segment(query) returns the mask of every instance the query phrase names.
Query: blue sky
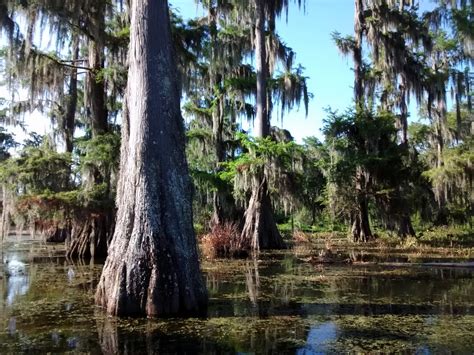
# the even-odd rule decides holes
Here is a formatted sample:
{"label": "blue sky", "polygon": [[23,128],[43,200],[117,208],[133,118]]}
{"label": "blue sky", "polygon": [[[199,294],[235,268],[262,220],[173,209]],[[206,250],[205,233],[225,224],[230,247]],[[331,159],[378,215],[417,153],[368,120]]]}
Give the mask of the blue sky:
{"label": "blue sky", "polygon": [[[308,82],[309,90],[314,96],[310,102],[308,116],[305,117],[304,108],[294,110],[285,116],[282,124],[276,108],[274,111],[274,118],[272,124],[288,129],[299,143],[306,136],[316,136],[322,138],[320,130],[326,115],[325,108],[330,108],[342,111],[351,106],[353,81],[352,60],[341,55],[331,38],[331,33],[337,31],[344,35],[353,33],[353,0],[306,0],[306,7],[305,11],[292,4],[289,9],[288,22],[285,15],[278,21],[277,26],[278,31],[283,40],[296,52],[296,64],[300,64],[306,68],[305,75],[309,77]],[[185,19],[203,15],[203,11],[197,7],[195,0],[169,0],[173,7],[178,10]],[[40,114],[35,113],[27,120],[28,128],[39,133],[45,133],[50,130],[49,125],[39,118]],[[432,7],[433,0],[420,0],[422,11]],[[413,99],[410,108],[413,118],[417,114]],[[5,96],[4,89],[0,87],[0,96]],[[18,137],[24,135],[20,130],[16,129]]]}
{"label": "blue sky", "polygon": [[[273,124],[289,130],[297,141],[301,142],[302,138],[315,135],[321,138],[322,121],[326,115],[324,109],[328,107],[342,111],[351,105],[353,78],[351,59],[341,56],[331,38],[331,32],[337,31],[343,34],[351,34],[353,30],[353,0],[306,0],[306,12],[294,5],[289,8],[288,23],[285,16],[278,21],[277,28],[280,35],[288,46],[292,47],[296,54],[296,63],[300,63],[306,68],[305,75],[309,77],[308,82],[309,90],[314,96],[309,105],[308,117],[305,117],[303,106],[299,111],[294,110],[285,116],[282,125],[275,110]],[[171,4],[178,9],[184,18],[194,17],[203,13],[196,7],[194,0],[170,0]]]}
{"label": "blue sky", "polygon": [[[305,115],[303,106],[299,111],[295,110],[286,115],[282,124],[278,116],[277,110],[274,110],[272,124],[289,130],[299,143],[306,136],[316,136],[322,140],[321,130],[326,113],[325,109],[329,107],[334,110],[343,111],[352,105],[353,95],[353,82],[352,59],[341,55],[331,38],[331,34],[336,31],[344,35],[353,34],[354,0],[306,0],[306,10],[300,9],[290,0],[291,4],[287,22],[285,14],[277,23],[278,32],[287,45],[293,48],[297,55],[296,64],[300,63],[306,68],[305,75],[309,77],[308,82],[309,90],[314,96],[310,103],[307,118]],[[202,9],[197,8],[195,0],[169,0],[173,7],[179,10],[184,19],[203,15]],[[434,7],[434,0],[419,0],[420,11],[427,11]],[[409,108],[412,120],[417,118],[417,111],[415,100],[411,100]]]}

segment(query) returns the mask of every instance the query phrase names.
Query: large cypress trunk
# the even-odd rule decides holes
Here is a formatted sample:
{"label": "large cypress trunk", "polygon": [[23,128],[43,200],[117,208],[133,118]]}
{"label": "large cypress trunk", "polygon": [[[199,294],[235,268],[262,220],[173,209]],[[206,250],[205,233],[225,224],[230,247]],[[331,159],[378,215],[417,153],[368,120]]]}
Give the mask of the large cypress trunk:
{"label": "large cypress trunk", "polygon": [[180,110],[176,63],[174,57],[167,0],[133,0],[131,6],[131,38],[129,50],[129,71],[127,92],[129,115],[122,136],[122,158],[119,187],[117,222],[108,257],[96,292],[96,303],[106,309],[108,314],[123,316],[133,315],[164,316],[199,314],[206,310],[207,294],[199,269],[198,255],[192,221],[191,197],[192,191],[184,151],[184,129]]}
{"label": "large cypress trunk", "polygon": [[271,202],[268,193],[268,189],[266,180],[260,176],[255,176],[252,180],[252,193],[248,207],[245,213],[245,223],[242,232],[242,241],[250,241],[251,248],[255,251],[269,249],[284,249],[285,245],[281,236],[278,230],[273,216]]}
{"label": "large cypress trunk", "polygon": [[[252,192],[248,207],[245,213],[245,219],[242,234],[242,239],[250,242],[253,250],[266,249],[281,249],[285,246],[282,238],[277,228],[273,215],[273,211],[268,191],[268,186],[263,172],[255,175],[252,180]],[[265,44],[265,15],[264,0],[256,0],[255,48],[256,57],[257,84],[256,101],[255,136],[261,138],[267,137],[270,133],[270,124],[268,114],[267,85],[268,71],[267,55]]]}

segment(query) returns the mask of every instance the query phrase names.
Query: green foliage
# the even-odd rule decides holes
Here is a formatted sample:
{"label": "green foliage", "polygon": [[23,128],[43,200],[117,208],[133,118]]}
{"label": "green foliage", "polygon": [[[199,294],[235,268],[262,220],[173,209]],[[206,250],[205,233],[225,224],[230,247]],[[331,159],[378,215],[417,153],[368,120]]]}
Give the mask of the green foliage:
{"label": "green foliage", "polygon": [[45,191],[53,192],[59,192],[67,188],[71,182],[71,168],[72,162],[70,154],[66,153],[58,153],[50,148],[46,143],[38,147],[27,147],[22,150],[19,157],[15,158],[11,158],[2,163],[0,169],[0,176],[1,180],[6,182],[9,187],[14,189],[21,194],[39,194]]}
{"label": "green foliage", "polygon": [[104,177],[109,177],[111,173],[113,173],[117,171],[119,165],[120,151],[120,136],[115,133],[108,133],[103,135],[98,135],[89,140],[82,139],[77,142],[77,152],[79,156],[79,164],[82,171],[97,170]]}
{"label": "green foliage", "polygon": [[2,127],[0,127],[0,162],[4,161],[10,157],[10,153],[9,150],[17,146],[17,144],[14,139],[14,135],[8,132]]}
{"label": "green foliage", "polygon": [[241,148],[241,153],[232,161],[227,162],[222,165],[226,168],[220,174],[222,179],[233,183],[234,189],[234,195],[237,200],[243,201],[251,191],[251,185],[252,177],[258,175],[263,175],[268,184],[269,193],[271,194],[273,203],[277,206],[284,209],[285,213],[290,211],[296,206],[297,202],[296,194],[297,172],[301,165],[301,147],[292,141],[277,141],[274,137],[258,138],[253,137],[240,133],[236,135],[240,142]]}
{"label": "green foliage", "polygon": [[[61,224],[75,216],[83,215],[86,211],[95,212],[112,209],[114,205],[114,195],[112,190],[113,176],[118,167],[120,138],[117,134],[109,133],[90,140],[83,140],[78,143],[74,156],[68,153],[58,153],[51,146],[48,139],[36,139],[43,142],[38,146],[32,144],[25,146],[20,152],[19,157],[10,158],[0,164],[0,177],[9,191],[13,192],[13,200],[9,201],[11,205],[9,209],[13,219],[22,223],[37,224],[48,223],[52,225]],[[84,184],[81,180],[90,173],[102,175],[103,182],[91,184]]]}
{"label": "green foliage", "polygon": [[474,234],[472,228],[461,227],[453,225],[454,226],[447,226],[427,229],[421,233],[418,239],[419,243],[436,247],[474,247]]}

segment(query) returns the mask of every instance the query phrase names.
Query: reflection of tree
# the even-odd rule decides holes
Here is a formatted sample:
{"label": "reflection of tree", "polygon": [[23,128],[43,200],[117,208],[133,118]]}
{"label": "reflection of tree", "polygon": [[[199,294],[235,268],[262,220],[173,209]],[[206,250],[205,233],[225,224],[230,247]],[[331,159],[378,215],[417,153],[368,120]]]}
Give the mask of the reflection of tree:
{"label": "reflection of tree", "polygon": [[87,260],[81,258],[77,259],[73,259],[67,258],[64,265],[64,269],[68,279],[69,283],[79,286],[84,291],[89,294],[94,294],[95,290],[101,271],[101,267],[98,267],[94,262],[94,257]]}
{"label": "reflection of tree", "polygon": [[104,354],[119,354],[118,329],[116,321],[114,319],[106,317],[102,317],[102,315],[98,315],[97,320],[97,328],[99,339],[100,346]]}
{"label": "reflection of tree", "polygon": [[247,291],[251,302],[254,307],[258,307],[258,302],[260,287],[260,278],[258,266],[258,260],[254,254],[253,260],[248,262],[247,262],[245,270],[246,282]]}
{"label": "reflection of tree", "polygon": [[115,318],[106,317],[101,314],[97,314],[97,327],[100,345],[103,354],[158,354],[162,353],[171,354],[190,354],[201,353],[206,354],[221,353],[222,350],[219,351],[219,344],[217,340],[205,338],[200,330],[204,323],[200,320],[195,320],[189,321],[177,319],[165,321],[149,320],[136,320],[126,321]]}

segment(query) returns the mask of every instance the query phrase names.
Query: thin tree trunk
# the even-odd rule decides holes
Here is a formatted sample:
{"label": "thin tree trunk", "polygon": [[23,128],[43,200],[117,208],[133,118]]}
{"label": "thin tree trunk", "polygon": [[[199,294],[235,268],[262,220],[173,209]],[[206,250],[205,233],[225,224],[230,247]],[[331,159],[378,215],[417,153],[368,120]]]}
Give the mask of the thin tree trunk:
{"label": "thin tree trunk", "polygon": [[[443,153],[444,147],[444,143],[443,132],[446,119],[446,102],[445,93],[440,93],[437,104],[437,115],[438,120],[436,130],[437,163],[436,161],[437,168],[442,168],[444,165]],[[442,225],[447,224],[446,191],[444,182],[440,182],[435,187],[435,196],[437,200],[438,204],[438,212],[436,218],[436,224]]]}
{"label": "thin tree trunk", "polygon": [[270,132],[270,126],[267,108],[267,81],[268,69],[267,56],[265,42],[265,17],[264,0],[256,0],[256,13],[255,36],[255,54],[257,78],[256,85],[256,106],[255,129],[255,136],[260,138],[267,137]]}
{"label": "thin tree trunk", "polygon": [[[227,222],[234,222],[238,220],[238,215],[233,196],[227,188],[219,186],[216,189],[213,193],[213,215],[211,219],[211,225],[218,225]],[[223,98],[219,97],[215,108],[213,112],[213,136],[216,155],[216,171],[222,170],[220,164],[226,161],[226,153],[224,139],[224,115]],[[212,77],[211,80],[211,87],[214,87],[216,83]]]}
{"label": "thin tree trunk", "polygon": [[[108,132],[108,113],[106,105],[106,89],[104,81],[101,75],[104,68],[104,45],[105,23],[105,1],[97,1],[90,10],[93,14],[90,29],[91,35],[88,40],[88,62],[90,69],[87,75],[86,94],[87,110],[92,137],[99,136]],[[74,221],[70,239],[67,243],[67,256],[72,257],[107,257],[107,248],[113,231],[115,210],[95,212]],[[110,176],[105,176],[94,167],[89,167],[88,177],[85,188],[89,189],[98,184],[105,183],[110,184]],[[110,190],[110,186],[106,187]]]}
{"label": "thin tree trunk", "polygon": [[363,4],[363,0],[355,0],[355,4],[354,25],[355,44],[353,53],[354,67],[354,96],[356,107],[363,108],[364,104],[363,77],[363,63],[362,50],[363,34],[364,18],[363,14],[364,10]]}
{"label": "thin tree trunk", "polygon": [[3,251],[3,244],[8,234],[8,224],[7,203],[7,189],[5,184],[2,184],[1,189],[2,187],[2,210],[0,224],[1,241],[2,253]]}
{"label": "thin tree trunk", "polygon": [[122,134],[122,153],[129,153],[123,159],[119,188],[117,225],[96,294],[96,303],[106,309],[108,314],[123,316],[133,315],[164,316],[199,314],[206,310],[207,294],[199,269],[198,255],[192,221],[192,210],[191,203],[192,189],[185,158],[184,145],[184,129],[180,110],[177,71],[171,34],[167,0],[133,0],[131,6],[131,38],[129,50],[129,70],[127,96],[129,111],[129,125]]}
{"label": "thin tree trunk", "polygon": [[105,31],[105,1],[97,1],[97,4],[90,9],[93,13],[91,28],[92,36],[89,40],[88,47],[88,58],[90,70],[87,77],[87,108],[90,120],[90,125],[93,138],[98,135],[106,133],[108,129],[108,114],[106,104],[106,91],[104,81],[101,75],[104,68],[104,41],[103,39]]}
{"label": "thin tree trunk", "polygon": [[[77,106],[78,95],[78,91],[77,87],[78,83],[77,76],[77,69],[70,69],[72,70],[69,82],[69,93],[67,103],[65,118],[63,122],[63,130],[64,140],[66,148],[66,152],[72,153],[73,149],[73,142],[75,127],[75,118]],[[75,36],[73,40],[73,55],[72,60],[75,62],[79,59],[79,37]]]}

